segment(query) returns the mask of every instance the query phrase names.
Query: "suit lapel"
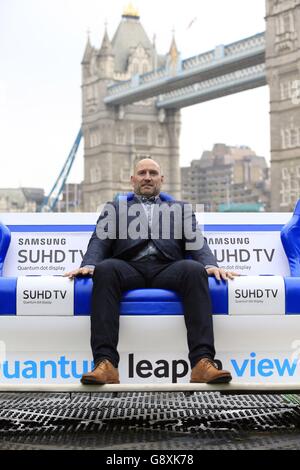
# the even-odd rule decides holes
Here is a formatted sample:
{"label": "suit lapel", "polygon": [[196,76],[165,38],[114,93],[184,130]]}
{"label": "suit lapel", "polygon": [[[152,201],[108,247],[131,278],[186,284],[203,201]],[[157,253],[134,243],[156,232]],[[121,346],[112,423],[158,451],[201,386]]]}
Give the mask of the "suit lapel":
{"label": "suit lapel", "polygon": [[134,228],[137,224],[133,221],[138,218],[138,219],[140,223],[140,233],[143,234],[143,239],[145,239],[145,236],[148,232],[148,218],[145,210],[142,204],[135,194],[135,196],[132,199],[127,202],[127,204],[128,228],[131,222],[132,222]]}

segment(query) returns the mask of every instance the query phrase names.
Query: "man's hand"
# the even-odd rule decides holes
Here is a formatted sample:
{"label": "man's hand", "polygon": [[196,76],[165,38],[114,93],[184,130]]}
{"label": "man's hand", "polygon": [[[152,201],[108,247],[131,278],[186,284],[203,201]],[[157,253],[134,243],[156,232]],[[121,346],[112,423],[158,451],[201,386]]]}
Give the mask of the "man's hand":
{"label": "man's hand", "polygon": [[73,279],[75,277],[80,276],[84,276],[93,275],[94,269],[95,268],[84,267],[80,267],[82,268],[78,268],[70,272],[64,274],[64,277],[69,277],[69,279]]}
{"label": "man's hand", "polygon": [[215,267],[208,267],[210,268],[206,268],[208,275],[213,275],[219,282],[221,279],[226,280],[230,279],[233,280],[235,276],[239,276],[241,275],[232,271],[227,271],[221,268]]}

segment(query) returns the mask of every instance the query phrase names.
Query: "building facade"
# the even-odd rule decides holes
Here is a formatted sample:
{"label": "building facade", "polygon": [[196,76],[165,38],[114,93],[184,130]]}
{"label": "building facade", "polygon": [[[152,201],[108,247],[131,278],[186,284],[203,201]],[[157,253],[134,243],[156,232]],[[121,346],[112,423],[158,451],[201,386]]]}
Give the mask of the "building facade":
{"label": "building facade", "polygon": [[217,211],[221,210],[221,206],[229,206],[237,204],[260,204],[264,210],[269,210],[270,202],[270,186],[269,169],[264,157],[257,156],[253,150],[246,146],[236,147],[228,146],[224,144],[215,144],[212,151],[204,151],[200,159],[192,161],[190,166],[181,168],[182,190],[183,199],[194,204],[204,204],[204,211]]}
{"label": "building facade", "polygon": [[292,211],[297,201],[300,197],[300,0],[266,0],[266,64],[267,76],[270,92],[271,148],[271,178],[272,182],[271,211]]}
{"label": "building facade", "polygon": [[0,188],[0,212],[37,212],[43,202],[44,198],[44,190],[41,188],[24,188]]}
{"label": "building facade", "polygon": [[137,74],[142,74],[171,62],[178,51],[173,39],[169,53],[164,56],[157,54],[155,45],[148,37],[142,25],[137,11],[130,7],[124,11],[120,23],[111,41],[106,30],[99,50],[93,47],[88,39],[82,63],[82,127],[84,138],[84,166],[83,207],[84,211],[96,211],[100,204],[113,199],[116,194],[126,192],[131,189],[129,182],[135,163],[146,156],[155,159],[161,166],[166,181],[164,189],[177,198],[181,198],[181,190],[179,158],[180,110],[159,111],[155,105],[155,98],[129,105],[116,107],[104,105],[103,99],[107,94],[107,86],[130,80]]}
{"label": "building facade", "polygon": [[64,187],[61,197],[57,204],[56,211],[61,212],[81,212],[83,208],[82,191],[82,183],[67,183]]}

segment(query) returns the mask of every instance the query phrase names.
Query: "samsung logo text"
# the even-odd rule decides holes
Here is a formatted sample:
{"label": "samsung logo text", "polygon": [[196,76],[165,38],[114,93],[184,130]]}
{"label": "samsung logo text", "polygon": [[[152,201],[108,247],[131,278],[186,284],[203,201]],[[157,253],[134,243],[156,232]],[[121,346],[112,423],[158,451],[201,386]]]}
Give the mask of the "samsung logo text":
{"label": "samsung logo text", "polygon": [[278,289],[274,289],[267,288],[263,289],[237,289],[233,292],[235,292],[235,298],[238,299],[242,298],[245,299],[253,299],[265,297],[269,299],[270,298],[276,298],[278,294]]}

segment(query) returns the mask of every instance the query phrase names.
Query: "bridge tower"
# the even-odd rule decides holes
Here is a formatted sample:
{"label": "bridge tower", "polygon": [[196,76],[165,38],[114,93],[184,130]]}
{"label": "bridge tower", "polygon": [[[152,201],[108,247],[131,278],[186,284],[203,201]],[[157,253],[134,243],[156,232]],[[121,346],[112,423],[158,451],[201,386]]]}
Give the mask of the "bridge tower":
{"label": "bridge tower", "polygon": [[106,27],[100,49],[93,48],[88,38],[82,62],[82,127],[84,139],[84,177],[83,198],[85,211],[96,211],[99,205],[113,198],[118,193],[122,193],[131,189],[129,182],[135,162],[142,158],[151,157],[160,163],[166,182],[163,189],[179,199],[181,192],[179,157],[180,110],[158,110],[155,105],[155,98],[124,106],[106,106],[103,101],[109,84],[133,80],[135,76],[174,62],[178,53],[174,39],[171,45],[170,52],[164,56],[159,55],[156,50],[155,43],[150,41],[141,23],[138,12],[131,6],[125,9],[120,23],[112,40],[109,39]]}
{"label": "bridge tower", "polygon": [[271,174],[272,182],[271,211],[292,211],[300,195],[300,0],[266,0],[266,63],[267,79],[270,90],[271,159]]}

